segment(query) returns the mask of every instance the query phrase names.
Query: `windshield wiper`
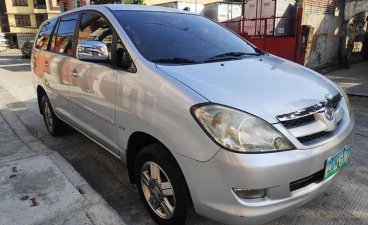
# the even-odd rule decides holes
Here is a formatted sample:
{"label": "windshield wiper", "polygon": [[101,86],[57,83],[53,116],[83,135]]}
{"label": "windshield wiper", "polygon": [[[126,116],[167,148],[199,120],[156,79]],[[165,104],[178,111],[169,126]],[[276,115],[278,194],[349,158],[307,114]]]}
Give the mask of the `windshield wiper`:
{"label": "windshield wiper", "polygon": [[238,59],[242,56],[249,55],[256,56],[260,56],[260,54],[259,53],[255,53],[237,52],[227,52],[222,54],[216,55],[207,59],[205,62],[210,62],[224,60]]}
{"label": "windshield wiper", "polygon": [[171,58],[162,58],[150,60],[153,62],[158,63],[177,64],[194,64],[199,63],[201,62],[190,59],[186,58],[173,57]]}

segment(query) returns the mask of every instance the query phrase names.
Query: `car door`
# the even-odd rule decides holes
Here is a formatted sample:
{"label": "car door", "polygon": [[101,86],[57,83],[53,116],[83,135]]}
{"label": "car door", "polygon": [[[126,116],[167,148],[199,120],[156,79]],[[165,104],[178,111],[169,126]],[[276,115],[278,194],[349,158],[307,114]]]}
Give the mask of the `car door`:
{"label": "car door", "polygon": [[70,113],[76,127],[96,141],[108,149],[113,152],[117,152],[117,136],[115,122],[115,88],[117,72],[114,68],[112,57],[112,43],[114,31],[108,21],[101,15],[95,12],[83,12],[81,16],[78,28],[77,45],[89,40],[102,43],[106,45],[108,52],[108,59],[104,61],[100,61],[74,58],[70,60],[70,68],[69,72],[70,86],[70,100],[77,106],[76,110],[71,110]]}
{"label": "car door", "polygon": [[45,53],[46,57],[46,61],[45,64],[48,68],[49,73],[45,73],[46,85],[52,92],[50,100],[54,110],[62,119],[66,120],[68,116],[68,111],[71,105],[69,98],[70,97],[69,84],[70,79],[69,76],[70,59],[72,58],[75,47],[73,40],[78,20],[79,13],[74,13],[60,17],[58,22],[55,28],[48,48],[50,50]]}
{"label": "car door", "polygon": [[44,84],[46,80],[45,77],[49,76],[50,73],[49,68],[49,58],[48,60],[49,54],[46,53],[49,49],[49,45],[51,42],[51,38],[54,30],[57,23],[57,18],[55,18],[45,23],[42,27],[36,39],[36,41],[33,60],[33,68],[32,68],[36,76],[42,80]]}

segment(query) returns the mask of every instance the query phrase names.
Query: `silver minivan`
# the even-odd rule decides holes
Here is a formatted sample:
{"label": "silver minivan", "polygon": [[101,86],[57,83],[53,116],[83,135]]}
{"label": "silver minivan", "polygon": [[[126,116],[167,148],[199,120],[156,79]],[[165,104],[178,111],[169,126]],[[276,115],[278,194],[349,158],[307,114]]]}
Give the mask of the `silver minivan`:
{"label": "silver minivan", "polygon": [[198,214],[226,224],[251,224],[264,223],[306,203],[327,189],[337,174],[348,162],[352,143],[350,138],[354,122],[348,99],[345,93],[332,82],[312,70],[267,53],[255,47],[222,26],[204,17],[187,12],[166,8],[115,4],[88,6],[75,9],[48,20],[41,25],[32,53],[32,69],[35,75],[33,80],[38,98],[39,107],[49,133],[54,136],[63,135],[70,125],[122,160],[127,166],[131,182],[136,184],[140,195],[148,211],[158,224],[183,224],[191,221]]}

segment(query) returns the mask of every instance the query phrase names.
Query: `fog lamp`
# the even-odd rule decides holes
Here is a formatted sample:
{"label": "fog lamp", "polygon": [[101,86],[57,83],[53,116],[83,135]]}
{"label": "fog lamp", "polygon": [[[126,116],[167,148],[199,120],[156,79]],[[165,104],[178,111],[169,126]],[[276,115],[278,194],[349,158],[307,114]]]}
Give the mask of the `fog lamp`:
{"label": "fog lamp", "polygon": [[266,189],[260,189],[252,190],[236,188],[233,188],[234,193],[240,198],[245,199],[255,199],[264,198],[266,195]]}

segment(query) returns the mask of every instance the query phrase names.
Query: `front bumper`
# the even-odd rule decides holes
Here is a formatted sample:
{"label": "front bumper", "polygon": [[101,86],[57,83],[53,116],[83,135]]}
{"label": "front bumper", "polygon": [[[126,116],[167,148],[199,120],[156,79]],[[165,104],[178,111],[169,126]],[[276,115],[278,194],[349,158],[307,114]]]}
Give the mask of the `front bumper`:
{"label": "front bumper", "polygon": [[[347,145],[352,144],[351,135],[353,124],[349,124],[343,132],[339,133],[338,137],[323,145],[311,149],[303,150],[297,150],[264,154],[237,154],[221,149],[213,158],[206,162],[200,162],[181,156],[178,157],[184,174],[190,190],[192,199],[197,213],[214,220],[228,224],[257,224],[269,221],[284,214],[289,210],[296,208],[306,203],[324,191],[331,183],[335,176],[333,176],[325,180],[313,182],[306,186],[290,192],[290,183],[307,177],[324,169],[326,160],[341,150]],[[259,189],[266,189],[266,197],[261,199],[251,200],[239,199],[232,190],[232,188],[239,188],[252,190]]]}

